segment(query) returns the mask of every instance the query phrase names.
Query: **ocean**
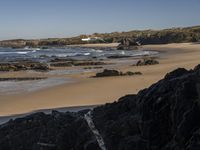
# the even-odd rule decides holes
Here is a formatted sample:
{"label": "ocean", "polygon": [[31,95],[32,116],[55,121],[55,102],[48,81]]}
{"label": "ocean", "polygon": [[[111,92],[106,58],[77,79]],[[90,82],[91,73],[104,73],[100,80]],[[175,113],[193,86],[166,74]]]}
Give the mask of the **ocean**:
{"label": "ocean", "polygon": [[10,62],[22,60],[29,60],[43,62],[47,62],[55,58],[55,57],[62,58],[78,59],[85,60],[94,58],[101,59],[106,59],[107,57],[114,56],[133,56],[152,55],[157,54],[157,52],[149,51],[142,51],[138,50],[128,51],[119,50],[111,49],[104,50],[88,48],[84,48],[78,47],[74,48],[70,48],[66,47],[68,48],[51,48],[47,49],[31,48],[18,49],[8,48],[0,48],[0,62]]}
{"label": "ocean", "polygon": [[[94,60],[98,61],[100,60],[107,61],[111,60],[107,58],[114,56],[123,57],[129,56],[135,57],[147,55],[153,56],[158,54],[157,52],[151,51],[146,50],[146,51],[135,50],[131,51],[127,51],[111,49],[103,49],[105,50],[98,49],[86,48],[76,47],[72,48],[68,47],[66,48],[51,48],[47,49],[31,48],[16,49],[10,48],[0,48],[0,63],[4,63],[24,61],[30,61],[37,62],[48,63],[56,58],[61,58],[77,60]],[[8,95],[22,93],[27,92],[31,92],[43,89],[49,87],[60,85],[65,83],[69,83],[76,82],[74,79],[66,77],[62,77],[62,75],[66,75],[77,74],[88,72],[93,72],[100,71],[97,69],[88,69],[81,67],[66,67],[65,69],[61,69],[51,70],[47,72],[26,71],[26,75],[31,76],[34,74],[34,76],[44,76],[49,78],[41,80],[25,81],[0,81],[0,95]],[[115,69],[120,66],[129,64],[129,65],[133,64],[134,59],[120,58],[122,59],[116,59],[112,61],[110,65],[106,65],[101,69]],[[5,74],[5,72],[0,72],[0,74]]]}

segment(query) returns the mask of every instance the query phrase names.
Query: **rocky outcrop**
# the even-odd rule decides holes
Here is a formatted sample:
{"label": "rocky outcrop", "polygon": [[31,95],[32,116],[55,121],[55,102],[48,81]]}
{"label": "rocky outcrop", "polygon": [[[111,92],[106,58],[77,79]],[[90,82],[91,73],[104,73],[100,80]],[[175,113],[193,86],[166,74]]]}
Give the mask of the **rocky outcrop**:
{"label": "rocky outcrop", "polygon": [[128,71],[124,73],[116,70],[112,70],[104,69],[103,72],[95,73],[97,74],[93,77],[104,77],[119,76],[127,76],[138,75],[142,75],[142,73],[140,72],[134,72]]}
{"label": "rocky outcrop", "polygon": [[97,142],[87,123],[84,119],[80,114],[66,113],[61,113],[54,111],[49,115],[42,113],[38,113],[28,116],[27,117],[9,121],[6,125],[0,126],[0,150],[42,150],[40,149],[49,150],[72,150],[70,149],[79,150],[100,150]]}
{"label": "rocky outcrop", "polygon": [[139,60],[136,64],[136,66],[140,66],[151,65],[155,65],[160,63],[156,60],[154,59],[142,59],[144,60]]}
{"label": "rocky outcrop", "polygon": [[108,56],[107,58],[112,59],[116,59],[125,58],[129,58],[133,56],[123,55],[112,55],[114,56]]}
{"label": "rocky outcrop", "polygon": [[120,42],[120,43],[118,47],[116,48],[119,50],[137,50],[138,48],[139,45],[140,47],[140,43],[135,41],[134,39],[130,38],[124,38],[118,42]]}
{"label": "rocky outcrop", "polygon": [[55,67],[62,67],[77,66],[94,66],[107,65],[107,63],[100,61],[83,61],[73,60],[69,60],[55,59],[56,60],[52,60],[52,61],[50,65],[50,66]]}
{"label": "rocky outcrop", "polygon": [[25,62],[9,63],[1,63],[0,66],[0,71],[16,71],[29,70],[42,71],[46,71],[50,70],[50,69],[47,64],[43,63],[33,62],[29,62],[23,61]]}
{"label": "rocky outcrop", "polygon": [[102,69],[104,67],[100,66],[96,66],[92,67],[84,67],[83,69],[89,70],[92,69]]}
{"label": "rocky outcrop", "polygon": [[101,77],[114,76],[119,76],[120,74],[120,72],[116,70],[112,70],[104,69],[103,72],[96,73],[95,77]]}
{"label": "rocky outcrop", "polygon": [[25,81],[36,80],[40,80],[47,79],[47,77],[14,77],[10,78],[0,78],[0,81]]}
{"label": "rocky outcrop", "polygon": [[51,63],[50,66],[53,67],[70,67],[74,65],[70,62],[58,62],[56,63]]}
{"label": "rocky outcrop", "polygon": [[[138,45],[143,44],[141,45],[154,44],[164,44],[171,43],[192,42],[196,42],[200,41],[200,26],[194,26],[192,27],[178,28],[174,28],[159,30],[145,30],[137,31],[139,30],[124,32],[102,33],[103,34],[97,33],[95,33],[91,35],[81,35],[76,37],[66,38],[54,38],[42,39],[28,40],[22,39],[12,40],[0,41],[0,47],[8,47],[19,48],[28,46],[31,47],[64,47],[67,45],[87,44],[81,39],[89,37],[98,37],[102,40],[97,40],[89,42],[90,43],[101,43],[103,42],[108,43],[119,42],[123,43],[117,48],[122,49],[136,49]],[[99,47],[96,48],[99,49]]]}
{"label": "rocky outcrop", "polygon": [[26,40],[21,39],[18,39],[14,40],[10,40],[0,41],[0,47],[7,47],[18,48],[22,48],[26,46]]}
{"label": "rocky outcrop", "polygon": [[188,71],[182,68],[180,68],[166,75],[164,79],[154,84],[150,87],[141,91],[136,95],[130,95],[120,98],[119,101],[99,107],[95,108],[93,112],[93,119],[96,126],[105,141],[106,145],[109,150],[181,150],[195,150],[200,149],[200,119],[200,66],[198,66],[193,70]]}
{"label": "rocky outcrop", "polygon": [[0,126],[0,150],[24,150],[28,149],[33,150],[48,149],[65,150],[63,149],[84,150],[96,150],[100,149],[97,143],[105,143],[105,148],[108,150],[200,150],[200,94],[200,64],[193,70],[188,70],[180,68],[168,74],[161,80],[148,88],[141,91],[136,95],[128,95],[121,98],[116,102],[94,108],[90,115],[84,118],[85,114],[87,114],[89,110],[87,110],[75,113],[61,113],[54,111],[52,114],[48,115],[41,113],[34,114],[23,118],[12,120],[5,124]]}

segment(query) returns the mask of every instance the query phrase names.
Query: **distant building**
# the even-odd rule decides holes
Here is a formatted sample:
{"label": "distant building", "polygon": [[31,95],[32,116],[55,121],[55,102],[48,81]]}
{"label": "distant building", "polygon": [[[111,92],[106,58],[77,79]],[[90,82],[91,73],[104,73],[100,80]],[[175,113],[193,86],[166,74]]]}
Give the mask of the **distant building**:
{"label": "distant building", "polygon": [[90,37],[86,38],[83,38],[82,41],[87,41],[85,42],[91,41],[95,41],[100,39],[102,38],[96,37]]}

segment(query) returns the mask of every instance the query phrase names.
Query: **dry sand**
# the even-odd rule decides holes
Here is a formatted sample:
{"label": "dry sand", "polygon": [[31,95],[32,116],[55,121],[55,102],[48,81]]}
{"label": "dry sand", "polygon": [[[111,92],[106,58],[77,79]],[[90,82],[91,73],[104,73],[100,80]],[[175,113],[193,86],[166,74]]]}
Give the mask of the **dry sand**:
{"label": "dry sand", "polygon": [[158,59],[160,64],[156,65],[136,67],[137,66],[125,66],[119,70],[126,71],[139,71],[144,74],[140,76],[120,77],[112,77],[93,79],[95,78],[88,78],[92,73],[86,74],[75,75],[71,77],[78,78],[78,82],[56,86],[51,88],[44,89],[39,91],[29,93],[25,93],[18,95],[6,95],[0,97],[0,116],[6,115],[23,113],[39,109],[62,107],[74,106],[91,105],[102,104],[115,101],[119,98],[127,94],[136,94],[140,90],[149,87],[153,83],[163,78],[165,74],[179,67],[190,69],[200,63],[200,44],[186,43],[180,44],[154,45],[143,46],[143,50],[144,49],[161,51],[161,58]]}

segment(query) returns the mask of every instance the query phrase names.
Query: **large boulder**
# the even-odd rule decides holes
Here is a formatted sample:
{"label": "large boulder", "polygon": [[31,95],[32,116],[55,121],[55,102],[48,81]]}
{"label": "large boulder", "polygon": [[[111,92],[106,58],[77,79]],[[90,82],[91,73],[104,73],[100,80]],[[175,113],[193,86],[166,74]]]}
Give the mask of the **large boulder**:
{"label": "large boulder", "polygon": [[140,47],[140,43],[136,41],[135,40],[135,39],[128,38],[124,38],[119,41],[120,43],[117,48],[119,50],[137,50],[138,48],[139,45]]}
{"label": "large boulder", "polygon": [[0,126],[0,150],[42,150],[40,149],[49,150],[72,150],[70,149],[79,150],[100,150],[96,140],[93,134],[89,128],[86,121],[80,115],[71,113],[60,113],[56,111],[53,111],[52,114],[47,115],[43,113],[38,113],[28,116],[27,117],[9,121],[7,124]]}
{"label": "large boulder", "polygon": [[115,76],[119,76],[120,74],[120,72],[116,70],[112,70],[104,69],[103,72],[96,73],[96,76],[94,77],[102,77]]}
{"label": "large boulder", "polygon": [[99,107],[95,108],[93,112],[93,119],[96,126],[99,130],[105,141],[106,145],[109,150],[181,150],[195,150],[200,149],[200,102],[200,67],[198,66],[193,70],[188,71],[182,68],[176,70],[166,75],[165,78],[148,88],[141,91],[136,95],[131,95],[123,97],[119,101]]}

